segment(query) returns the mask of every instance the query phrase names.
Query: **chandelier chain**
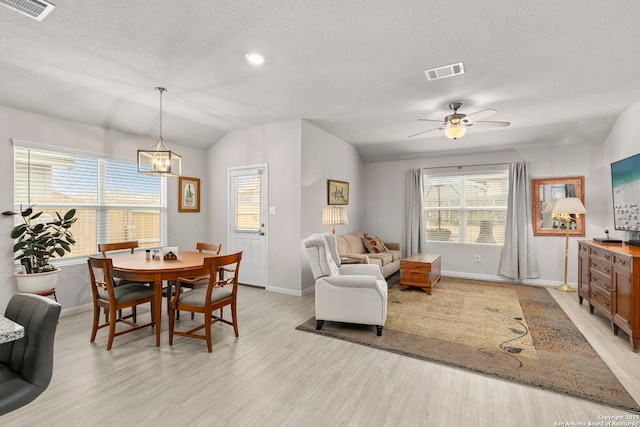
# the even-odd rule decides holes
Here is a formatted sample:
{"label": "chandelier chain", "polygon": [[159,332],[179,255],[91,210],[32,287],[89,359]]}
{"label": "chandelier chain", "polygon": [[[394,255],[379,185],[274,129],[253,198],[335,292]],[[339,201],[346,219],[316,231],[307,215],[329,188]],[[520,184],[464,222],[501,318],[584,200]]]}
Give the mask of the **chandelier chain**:
{"label": "chandelier chain", "polygon": [[161,87],[157,87],[155,88],[160,94],[160,105],[159,111],[160,109],[159,131],[160,129],[159,135],[160,139],[163,139],[163,125],[162,121],[163,115],[163,104],[162,102],[163,98],[163,94],[167,91],[165,88]]}

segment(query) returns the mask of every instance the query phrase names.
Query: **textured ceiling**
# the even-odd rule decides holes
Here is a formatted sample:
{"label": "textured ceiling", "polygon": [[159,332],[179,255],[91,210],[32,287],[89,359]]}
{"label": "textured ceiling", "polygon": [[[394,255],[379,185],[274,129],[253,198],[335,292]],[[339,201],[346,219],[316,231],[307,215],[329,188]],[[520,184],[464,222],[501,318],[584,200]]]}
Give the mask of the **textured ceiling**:
{"label": "textured ceiling", "polygon": [[[158,96],[153,87],[165,86],[163,130],[166,142],[208,149],[228,131],[302,117],[355,146],[365,162],[526,146],[601,141],[608,133],[616,115],[640,99],[640,9],[635,1],[569,0],[554,2],[499,0],[461,0],[454,2],[415,0],[354,0],[335,2],[324,0],[171,1],[147,0],[53,0],[57,7],[41,23],[0,6],[0,105],[150,137],[158,137]],[[412,139],[407,136],[433,127],[417,118],[444,118],[452,101],[462,101],[461,111],[467,114],[490,107],[499,112],[487,120],[511,121],[511,127],[502,129],[470,129],[465,137],[453,142],[437,131]],[[462,61],[466,74],[429,83],[423,70]],[[258,68],[248,65],[243,56],[248,50],[264,53],[266,64]]]}

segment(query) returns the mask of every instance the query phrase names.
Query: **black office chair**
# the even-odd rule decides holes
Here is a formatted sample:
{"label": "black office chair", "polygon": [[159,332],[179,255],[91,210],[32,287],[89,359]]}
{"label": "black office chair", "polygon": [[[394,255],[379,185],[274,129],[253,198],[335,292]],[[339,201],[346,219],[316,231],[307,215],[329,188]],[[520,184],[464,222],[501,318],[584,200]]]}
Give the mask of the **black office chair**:
{"label": "black office chair", "polygon": [[53,357],[54,337],[62,306],[49,298],[31,294],[14,294],[6,308],[5,317],[23,326],[25,331],[24,337],[14,341],[0,344],[0,416],[15,410],[35,400],[48,386],[51,380],[53,371]]}

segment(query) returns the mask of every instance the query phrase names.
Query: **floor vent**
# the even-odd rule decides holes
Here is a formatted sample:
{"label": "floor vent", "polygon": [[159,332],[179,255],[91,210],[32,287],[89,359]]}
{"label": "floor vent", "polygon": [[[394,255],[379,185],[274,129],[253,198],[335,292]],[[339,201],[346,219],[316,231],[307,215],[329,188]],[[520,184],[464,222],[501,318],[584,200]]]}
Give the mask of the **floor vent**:
{"label": "floor vent", "polygon": [[464,72],[463,62],[453,64],[432,69],[424,71],[429,81],[445,78],[465,73]]}
{"label": "floor vent", "polygon": [[3,4],[12,9],[39,21],[42,21],[51,11],[56,6],[44,0],[0,0],[0,4]]}

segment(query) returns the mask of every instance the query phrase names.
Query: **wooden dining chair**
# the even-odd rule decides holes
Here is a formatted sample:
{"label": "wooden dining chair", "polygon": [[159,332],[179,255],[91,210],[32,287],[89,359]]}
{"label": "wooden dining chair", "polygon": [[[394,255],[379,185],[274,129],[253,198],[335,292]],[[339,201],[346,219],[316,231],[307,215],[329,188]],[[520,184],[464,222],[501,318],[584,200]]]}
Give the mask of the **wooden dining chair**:
{"label": "wooden dining chair", "polygon": [[[108,258],[108,252],[124,251],[129,250],[131,254],[134,254],[134,250],[139,247],[139,243],[136,239],[136,241],[130,241],[114,242],[98,244],[98,250],[104,258]],[[117,278],[112,278],[112,282],[115,287],[125,284],[132,283],[141,283],[121,279]],[[132,307],[132,313],[135,318],[136,306]],[[122,312],[119,310],[119,316],[122,317]],[[107,317],[107,313],[105,310],[105,322]]]}
{"label": "wooden dining chair", "polygon": [[[239,336],[237,316],[237,305],[238,277],[242,252],[234,254],[205,258],[205,270],[209,273],[208,277],[192,279],[186,278],[178,278],[176,282],[176,292],[170,303],[169,328],[169,344],[172,345],[174,335],[206,340],[208,352],[212,352],[211,327],[213,323],[222,322],[233,326],[236,338]],[[202,324],[187,331],[175,331],[176,318],[175,314],[176,310],[188,311],[194,313],[202,313],[204,318]],[[213,314],[213,312],[227,305],[231,305],[231,320]],[[207,281],[207,287],[197,287],[187,292],[183,290],[184,284],[192,285],[197,281]],[[204,328],[204,335],[195,333]]]}
{"label": "wooden dining chair", "polygon": [[[129,283],[115,287],[113,284],[111,271],[113,267],[111,258],[98,258],[90,257],[88,261],[94,310],[92,331],[90,342],[94,342],[98,329],[109,327],[109,336],[107,346],[107,350],[111,349],[114,337],[146,327],[154,325],[153,309],[154,289],[141,283]],[[132,308],[148,302],[151,306],[151,321],[144,324],[138,324],[135,310],[128,316],[116,316],[116,312],[126,308]],[[118,322],[127,323],[131,328],[116,332],[116,326]],[[99,321],[101,308],[105,310],[105,322],[100,325]]]}
{"label": "wooden dining chair", "polygon": [[[196,250],[201,253],[210,253],[215,255],[219,255],[222,247],[221,243],[216,243],[196,242]],[[183,288],[189,288],[200,287],[205,286],[207,282],[205,280],[201,280],[192,284],[183,283]],[[169,292],[170,291],[172,292],[173,287],[175,284],[175,282],[169,284],[167,294],[167,312],[169,309],[169,302],[172,296]],[[178,320],[180,317],[180,313],[179,311],[175,312]],[[192,312],[192,319],[194,318],[194,314]],[[222,311],[220,314],[222,315]]]}
{"label": "wooden dining chair", "polygon": [[196,245],[196,250],[201,253],[206,252],[212,253],[216,255],[219,255],[220,251],[221,251],[222,245],[218,243],[213,243],[197,242]]}
{"label": "wooden dining chair", "polygon": [[98,245],[98,251],[102,253],[103,257],[108,258],[107,253],[110,252],[117,251],[130,250],[130,253],[133,254],[135,249],[139,247],[138,241],[126,241],[122,242],[104,243]]}

